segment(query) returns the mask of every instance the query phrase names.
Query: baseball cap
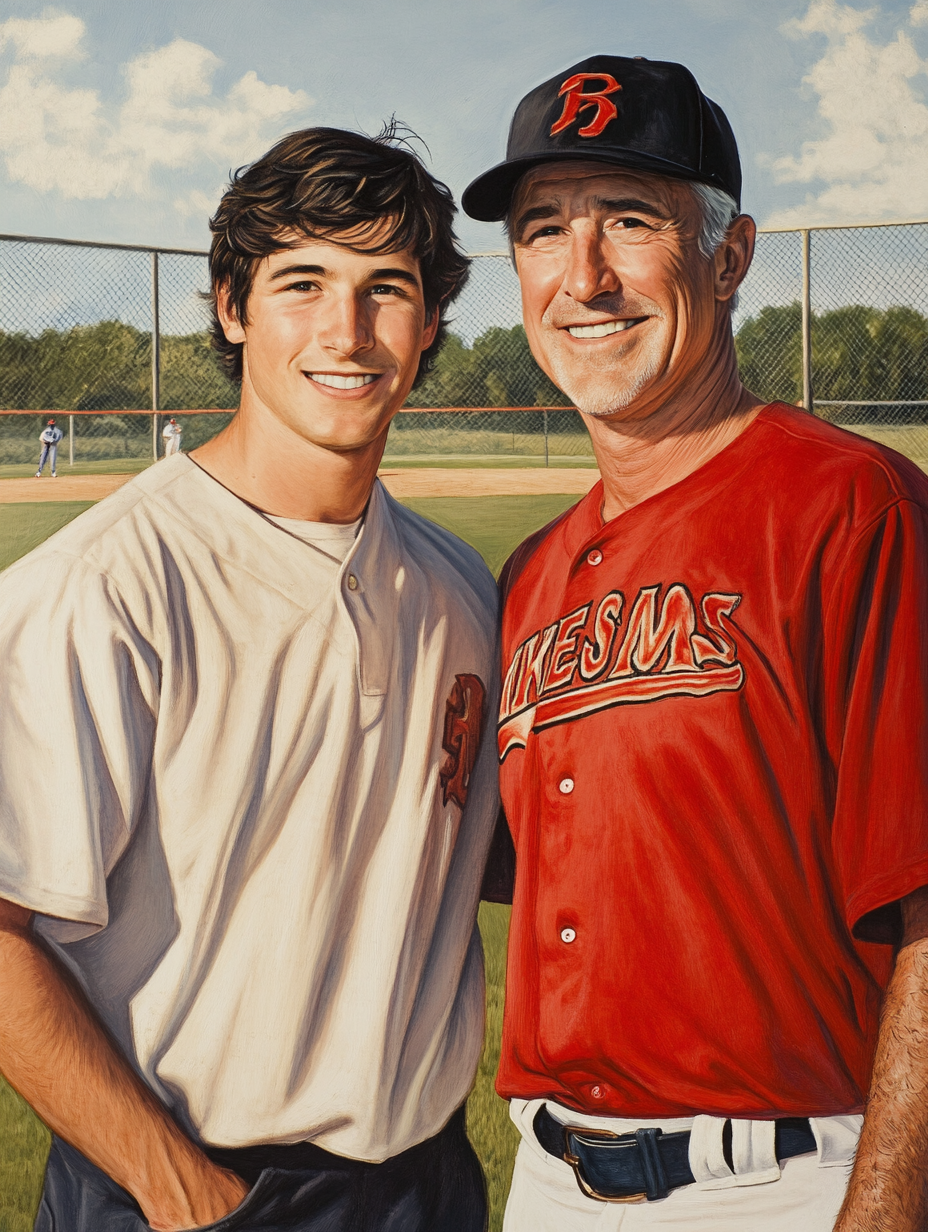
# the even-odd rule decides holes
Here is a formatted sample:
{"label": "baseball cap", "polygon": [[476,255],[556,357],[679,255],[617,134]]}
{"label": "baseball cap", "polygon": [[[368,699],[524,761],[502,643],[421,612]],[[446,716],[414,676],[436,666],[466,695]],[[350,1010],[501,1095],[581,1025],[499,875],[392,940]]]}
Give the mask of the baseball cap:
{"label": "baseball cap", "polygon": [[465,213],[480,221],[497,221],[505,217],[518,179],[535,166],[560,159],[589,160],[710,184],[729,193],[740,207],[741,169],[735,136],[722,109],[703,94],[691,72],[678,63],[604,55],[589,57],[533,89],[519,104],[511,125],[505,160],[471,182],[461,198]]}

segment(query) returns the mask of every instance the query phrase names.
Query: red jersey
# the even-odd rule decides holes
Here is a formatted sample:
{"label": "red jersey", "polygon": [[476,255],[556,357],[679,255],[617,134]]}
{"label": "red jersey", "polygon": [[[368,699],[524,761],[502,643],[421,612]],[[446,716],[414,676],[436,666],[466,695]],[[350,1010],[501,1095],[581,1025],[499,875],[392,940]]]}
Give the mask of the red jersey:
{"label": "red jersey", "polygon": [[897,900],[928,882],[928,479],[901,456],[783,404],[766,407],[739,438],[690,476],[603,525],[601,486],[521,548],[510,562],[503,634],[505,677],[499,733],[503,799],[518,854],[499,1090],[505,1097],[549,1097],[584,1112],[627,1117],[829,1115],[861,1111],[869,1079],[882,989],[889,975],[899,919]]}

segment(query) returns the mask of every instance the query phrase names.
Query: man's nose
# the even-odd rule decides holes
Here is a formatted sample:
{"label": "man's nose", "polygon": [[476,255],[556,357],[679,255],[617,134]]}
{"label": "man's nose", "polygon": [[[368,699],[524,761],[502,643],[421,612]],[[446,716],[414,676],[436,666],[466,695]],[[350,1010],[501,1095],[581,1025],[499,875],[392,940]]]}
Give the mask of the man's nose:
{"label": "man's nose", "polygon": [[577,230],[573,234],[562,290],[579,302],[586,303],[603,294],[614,294],[621,290],[622,285],[620,275],[608,258],[606,239],[594,226]]}
{"label": "man's nose", "polygon": [[327,350],[343,356],[354,356],[371,348],[374,343],[369,301],[351,294],[333,296],[329,303],[317,336],[318,343]]}

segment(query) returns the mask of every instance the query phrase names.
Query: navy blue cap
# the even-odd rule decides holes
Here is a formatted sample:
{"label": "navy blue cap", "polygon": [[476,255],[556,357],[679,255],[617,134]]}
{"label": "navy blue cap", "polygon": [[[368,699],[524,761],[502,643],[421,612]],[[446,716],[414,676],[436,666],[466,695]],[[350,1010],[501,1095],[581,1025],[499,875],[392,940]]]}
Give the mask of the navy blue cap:
{"label": "navy blue cap", "polygon": [[532,90],[518,105],[510,130],[506,160],[474,180],[463,193],[462,206],[470,218],[493,222],[505,217],[518,180],[536,165],[559,160],[592,160],[712,185],[728,192],[740,207],[742,175],[736,140],[723,110],[703,94],[690,71],[677,63],[604,55],[590,57]]}

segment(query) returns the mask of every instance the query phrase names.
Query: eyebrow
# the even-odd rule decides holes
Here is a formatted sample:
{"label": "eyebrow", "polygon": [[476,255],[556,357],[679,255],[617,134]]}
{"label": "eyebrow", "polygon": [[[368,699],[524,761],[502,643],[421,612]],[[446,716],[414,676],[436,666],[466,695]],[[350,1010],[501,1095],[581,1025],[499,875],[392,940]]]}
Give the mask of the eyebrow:
{"label": "eyebrow", "polygon": [[[625,198],[610,198],[594,197],[591,203],[595,209],[618,213],[634,211],[651,215],[666,221],[670,217],[654,203],[631,197]],[[517,219],[515,230],[516,236],[521,236],[526,226],[533,221],[548,219],[556,215],[561,207],[560,201],[556,199],[551,202],[538,205],[523,212]]]}
{"label": "eyebrow", "polygon": [[[323,266],[296,264],[283,267],[273,272],[270,276],[271,281],[279,280],[298,275],[326,276],[330,273]],[[369,280],[375,282],[387,279],[395,279],[406,283],[418,289],[419,283],[415,275],[409,271],[401,268],[385,267],[373,270],[369,276]]]}

